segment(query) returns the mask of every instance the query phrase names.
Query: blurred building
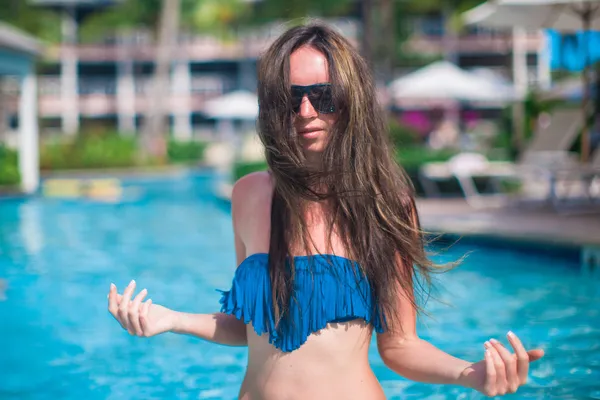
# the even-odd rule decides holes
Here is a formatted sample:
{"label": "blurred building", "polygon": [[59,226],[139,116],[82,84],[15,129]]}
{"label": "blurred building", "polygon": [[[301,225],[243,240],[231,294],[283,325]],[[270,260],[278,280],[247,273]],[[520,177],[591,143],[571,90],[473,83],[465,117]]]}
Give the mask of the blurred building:
{"label": "blurred building", "polygon": [[[142,29],[126,34],[115,34],[100,38],[92,44],[82,44],[77,42],[78,26],[90,15],[121,0],[28,0],[38,6],[52,8],[62,13],[62,44],[49,48],[39,68],[39,109],[42,132],[61,132],[73,134],[92,126],[103,126],[127,134],[135,133],[140,129],[143,115],[149,106],[148,96],[154,69],[155,47],[151,32]],[[254,90],[256,86],[256,62],[259,55],[282,31],[283,25],[273,24],[245,34],[235,42],[225,43],[214,37],[180,32],[177,45],[173,52],[173,63],[171,71],[171,94],[163,100],[169,104],[170,124],[174,136],[182,139],[211,136],[215,122],[202,111],[208,101],[234,90]],[[332,22],[351,38],[355,36],[356,24],[347,19]]]}
{"label": "blurred building", "polygon": [[[6,77],[10,77],[19,96],[8,97],[4,96],[4,92],[0,92],[0,143],[5,142],[18,149],[18,171],[21,183],[21,189],[25,192],[34,192],[38,187],[38,127],[36,93],[37,81],[35,71],[35,65],[36,59],[42,50],[41,44],[33,37],[7,24],[0,22],[0,83],[4,84]],[[13,136],[5,132],[6,107],[14,107],[17,124]]]}
{"label": "blurred building", "polygon": [[[139,130],[143,115],[149,106],[148,95],[154,69],[155,47],[151,32],[142,29],[126,34],[116,33],[85,44],[77,42],[78,26],[90,15],[122,0],[26,0],[34,4],[58,10],[63,17],[62,26],[63,40],[61,44],[48,48],[38,68],[40,125],[42,133],[57,131],[72,134],[91,126],[100,126],[132,134]],[[169,122],[174,136],[182,138],[211,135],[215,123],[204,111],[205,104],[210,100],[235,90],[254,90],[256,85],[256,61],[259,55],[283,29],[281,24],[273,24],[241,36],[238,41],[225,44],[215,37],[184,33],[179,34],[178,44],[173,51],[173,65],[171,73],[171,94],[163,100],[169,104],[170,112]],[[471,27],[458,36],[444,35],[444,18],[442,13],[414,16],[411,37],[406,46],[415,53],[434,56],[443,54],[463,68],[487,67],[522,86],[535,85],[546,80],[549,75],[549,64],[543,59],[544,37],[541,32],[531,32],[517,37],[509,31],[494,31]],[[355,17],[332,21],[354,42],[358,38],[359,25]],[[527,69],[518,73],[513,67],[517,56],[525,56]],[[399,67],[393,77],[400,76],[415,69]],[[9,111],[16,116],[17,103],[13,102]],[[10,91],[10,83],[3,86]]]}
{"label": "blurred building", "polygon": [[[547,37],[543,31],[535,30],[531,31],[498,29],[488,29],[476,26],[466,26],[459,34],[445,33],[446,22],[443,13],[439,12],[415,17],[413,21],[412,35],[407,44],[408,49],[423,54],[445,54],[448,59],[463,68],[488,68],[502,76],[526,87],[537,86],[547,87],[550,82],[550,65],[548,57]],[[516,70],[515,65],[527,65],[522,71]]]}
{"label": "blurred building", "polygon": [[[512,85],[515,93],[519,97],[524,97],[530,88],[549,89],[551,82],[551,75],[548,40],[546,33],[540,30],[529,31],[521,29],[488,29],[477,26],[465,26],[457,33],[447,29],[446,15],[440,11],[432,13],[414,16],[411,20],[412,26],[408,29],[412,32],[405,45],[405,50],[422,58],[442,58],[464,69],[482,74],[500,83]],[[491,102],[463,105],[460,115],[462,120],[472,118],[478,119],[497,120],[502,114],[505,105],[502,101],[495,105]],[[398,110],[424,109],[420,101],[405,100],[401,105],[395,104]],[[435,105],[425,107],[430,111],[428,115],[433,124],[437,124],[444,114],[439,114]],[[415,66],[405,65],[396,69],[395,76],[402,76],[415,71]]]}
{"label": "blurred building", "polygon": [[[53,130],[73,134],[88,126],[101,126],[115,129],[123,133],[134,133],[140,128],[142,116],[148,108],[149,87],[154,69],[155,47],[151,32],[139,30],[125,34],[115,34],[103,37],[91,44],[80,44],[77,39],[78,26],[91,14],[119,0],[31,0],[32,4],[57,9],[63,16],[63,40],[60,45],[50,48],[40,69],[39,84],[39,104],[42,126],[45,131]],[[185,138],[191,137],[195,127],[201,126],[204,121],[201,111],[205,101],[238,87],[252,88],[256,55],[265,42],[259,38],[249,38],[232,46],[224,46],[214,38],[181,34],[178,39],[178,45],[173,51],[173,65],[171,73],[171,93],[164,101],[170,105],[170,124],[175,135]]]}
{"label": "blurred building", "polygon": [[[155,47],[150,32],[139,31],[127,36],[106,37],[101,43],[71,45],[65,44],[51,49],[40,74],[40,114],[45,128],[52,127],[67,133],[74,133],[87,125],[113,126],[117,130],[124,133],[134,133],[140,128],[142,116],[149,106],[150,85],[153,76]],[[255,85],[255,72],[256,58],[265,41],[258,38],[249,38],[240,43],[224,46],[215,38],[180,35],[177,46],[173,51],[173,64],[171,72],[170,95],[163,100],[169,104],[170,122],[174,135],[184,138],[191,137],[194,130],[210,123],[202,114],[203,106],[207,101],[235,89],[241,88],[252,89]]]}

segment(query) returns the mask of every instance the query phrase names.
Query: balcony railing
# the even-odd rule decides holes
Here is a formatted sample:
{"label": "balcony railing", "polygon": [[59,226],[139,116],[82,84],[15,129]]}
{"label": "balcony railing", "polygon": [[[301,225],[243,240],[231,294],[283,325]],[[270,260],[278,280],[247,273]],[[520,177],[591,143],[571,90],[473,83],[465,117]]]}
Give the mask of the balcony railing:
{"label": "balcony railing", "polygon": [[116,79],[112,78],[97,78],[88,77],[79,80],[79,93],[82,95],[102,94],[111,95],[115,95],[117,91],[117,84]]}
{"label": "balcony railing", "polygon": [[[496,32],[488,34],[464,35],[457,38],[455,43],[456,49],[459,53],[484,54],[498,53],[507,54],[511,52],[513,47],[513,41],[511,33],[505,33]],[[415,35],[406,43],[409,50],[421,53],[438,54],[442,52],[446,44],[444,37],[438,36]],[[529,33],[525,40],[525,45],[529,52],[537,52],[540,48],[543,39],[541,33],[537,32],[535,33]]]}
{"label": "balcony railing", "polygon": [[[206,75],[191,75],[190,90],[191,95],[221,95],[236,88],[236,79],[226,76],[216,74],[212,75]],[[83,96],[87,95],[102,94],[109,96],[116,96],[118,92],[118,84],[116,78],[94,77],[89,77],[81,76],[78,82],[78,93]],[[39,94],[43,96],[61,96],[61,84],[59,76],[41,76],[38,78]],[[150,93],[150,87],[152,80],[152,76],[146,76],[142,77],[136,76],[134,79],[134,90],[137,95],[146,95]],[[18,82],[15,80],[3,79],[0,84],[0,90],[6,93],[18,94]]]}
{"label": "balcony railing", "polygon": [[[172,58],[200,62],[209,62],[215,60],[233,60],[258,57],[284,30],[284,22],[277,22],[257,28],[252,31],[238,33],[238,39],[234,42],[224,42],[213,36],[184,32],[180,33],[175,47]],[[154,61],[156,49],[153,36],[150,32],[142,29],[138,29],[127,33],[120,33],[116,32],[105,36],[96,43],[91,44],[67,45],[58,45],[49,48],[47,54],[48,58],[55,60],[68,56],[76,56],[79,60],[92,62],[105,61],[131,60],[149,62]],[[331,19],[327,21],[332,24],[354,44],[358,36],[358,22],[349,18],[342,19]]]}
{"label": "balcony railing", "polygon": [[[510,29],[497,29],[478,26],[468,26],[457,38],[456,42],[457,50],[464,53],[493,53],[497,52],[504,53],[510,52],[512,48],[512,33]],[[414,18],[411,28],[412,37],[409,43],[409,48],[429,53],[433,53],[441,51],[444,44],[445,23],[441,15]],[[541,37],[540,30],[531,30],[527,32],[527,48],[533,52],[539,49]]]}

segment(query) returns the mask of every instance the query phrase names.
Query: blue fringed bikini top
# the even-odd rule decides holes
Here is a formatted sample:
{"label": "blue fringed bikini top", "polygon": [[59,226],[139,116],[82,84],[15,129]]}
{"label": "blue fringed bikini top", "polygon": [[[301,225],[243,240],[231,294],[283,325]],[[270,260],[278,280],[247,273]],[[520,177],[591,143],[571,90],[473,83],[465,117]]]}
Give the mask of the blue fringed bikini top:
{"label": "blue fringed bikini top", "polygon": [[310,334],[325,328],[328,323],[348,321],[359,318],[371,323],[377,332],[383,332],[382,319],[374,299],[368,279],[356,268],[355,262],[343,257],[332,255],[294,256],[295,267],[294,292],[288,308],[289,318],[283,318],[277,328],[275,323],[270,278],[268,268],[268,253],[258,253],[248,257],[237,267],[230,291],[221,291],[221,312],[232,315],[247,324],[251,323],[257,335],[269,333],[269,342],[284,352],[289,352],[299,348],[307,339]]}

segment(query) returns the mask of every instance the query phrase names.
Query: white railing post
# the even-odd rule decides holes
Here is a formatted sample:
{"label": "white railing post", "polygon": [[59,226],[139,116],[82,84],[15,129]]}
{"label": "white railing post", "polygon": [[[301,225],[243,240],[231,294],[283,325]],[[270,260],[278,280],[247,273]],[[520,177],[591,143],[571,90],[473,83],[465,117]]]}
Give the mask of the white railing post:
{"label": "white railing post", "polygon": [[172,88],[170,97],[171,101],[171,112],[173,116],[173,134],[175,139],[180,140],[190,140],[192,137],[191,114],[191,79],[190,64],[187,59],[180,59],[174,63],[172,71]]}
{"label": "white railing post", "polygon": [[21,178],[21,189],[26,193],[34,193],[37,189],[39,185],[39,163],[38,130],[37,95],[37,79],[33,67],[21,78],[21,92],[19,110],[19,137],[18,141],[19,161],[19,170]]}

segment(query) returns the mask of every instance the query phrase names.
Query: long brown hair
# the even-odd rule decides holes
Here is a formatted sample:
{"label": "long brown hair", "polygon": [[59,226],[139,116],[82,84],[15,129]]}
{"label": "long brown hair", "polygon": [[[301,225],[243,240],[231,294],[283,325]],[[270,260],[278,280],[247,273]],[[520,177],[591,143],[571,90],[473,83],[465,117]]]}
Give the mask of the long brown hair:
{"label": "long brown hair", "polygon": [[[326,203],[327,238],[334,232],[339,236],[346,251],[346,257],[355,261],[370,283],[375,301],[374,307],[378,307],[382,325],[391,328],[398,322],[397,314],[399,286],[417,310],[422,310],[414,292],[416,286],[423,288],[430,285],[430,273],[436,268],[427,257],[415,207],[413,186],[402,168],[395,162],[389,139],[385,115],[377,100],[375,87],[369,67],[350,42],[333,29],[318,22],[290,28],[279,37],[261,57],[258,70],[258,98],[259,102],[258,133],[265,147],[266,158],[274,183],[271,219],[269,262],[273,301],[277,321],[284,317],[291,298],[295,256],[300,248],[311,254],[304,213],[311,202]],[[328,62],[328,70],[338,117],[328,137],[328,142],[322,156],[322,164],[318,170],[308,165],[294,129],[290,97],[289,59],[291,54],[301,46],[311,46],[324,54]],[[424,281],[424,286],[415,284]]]}

